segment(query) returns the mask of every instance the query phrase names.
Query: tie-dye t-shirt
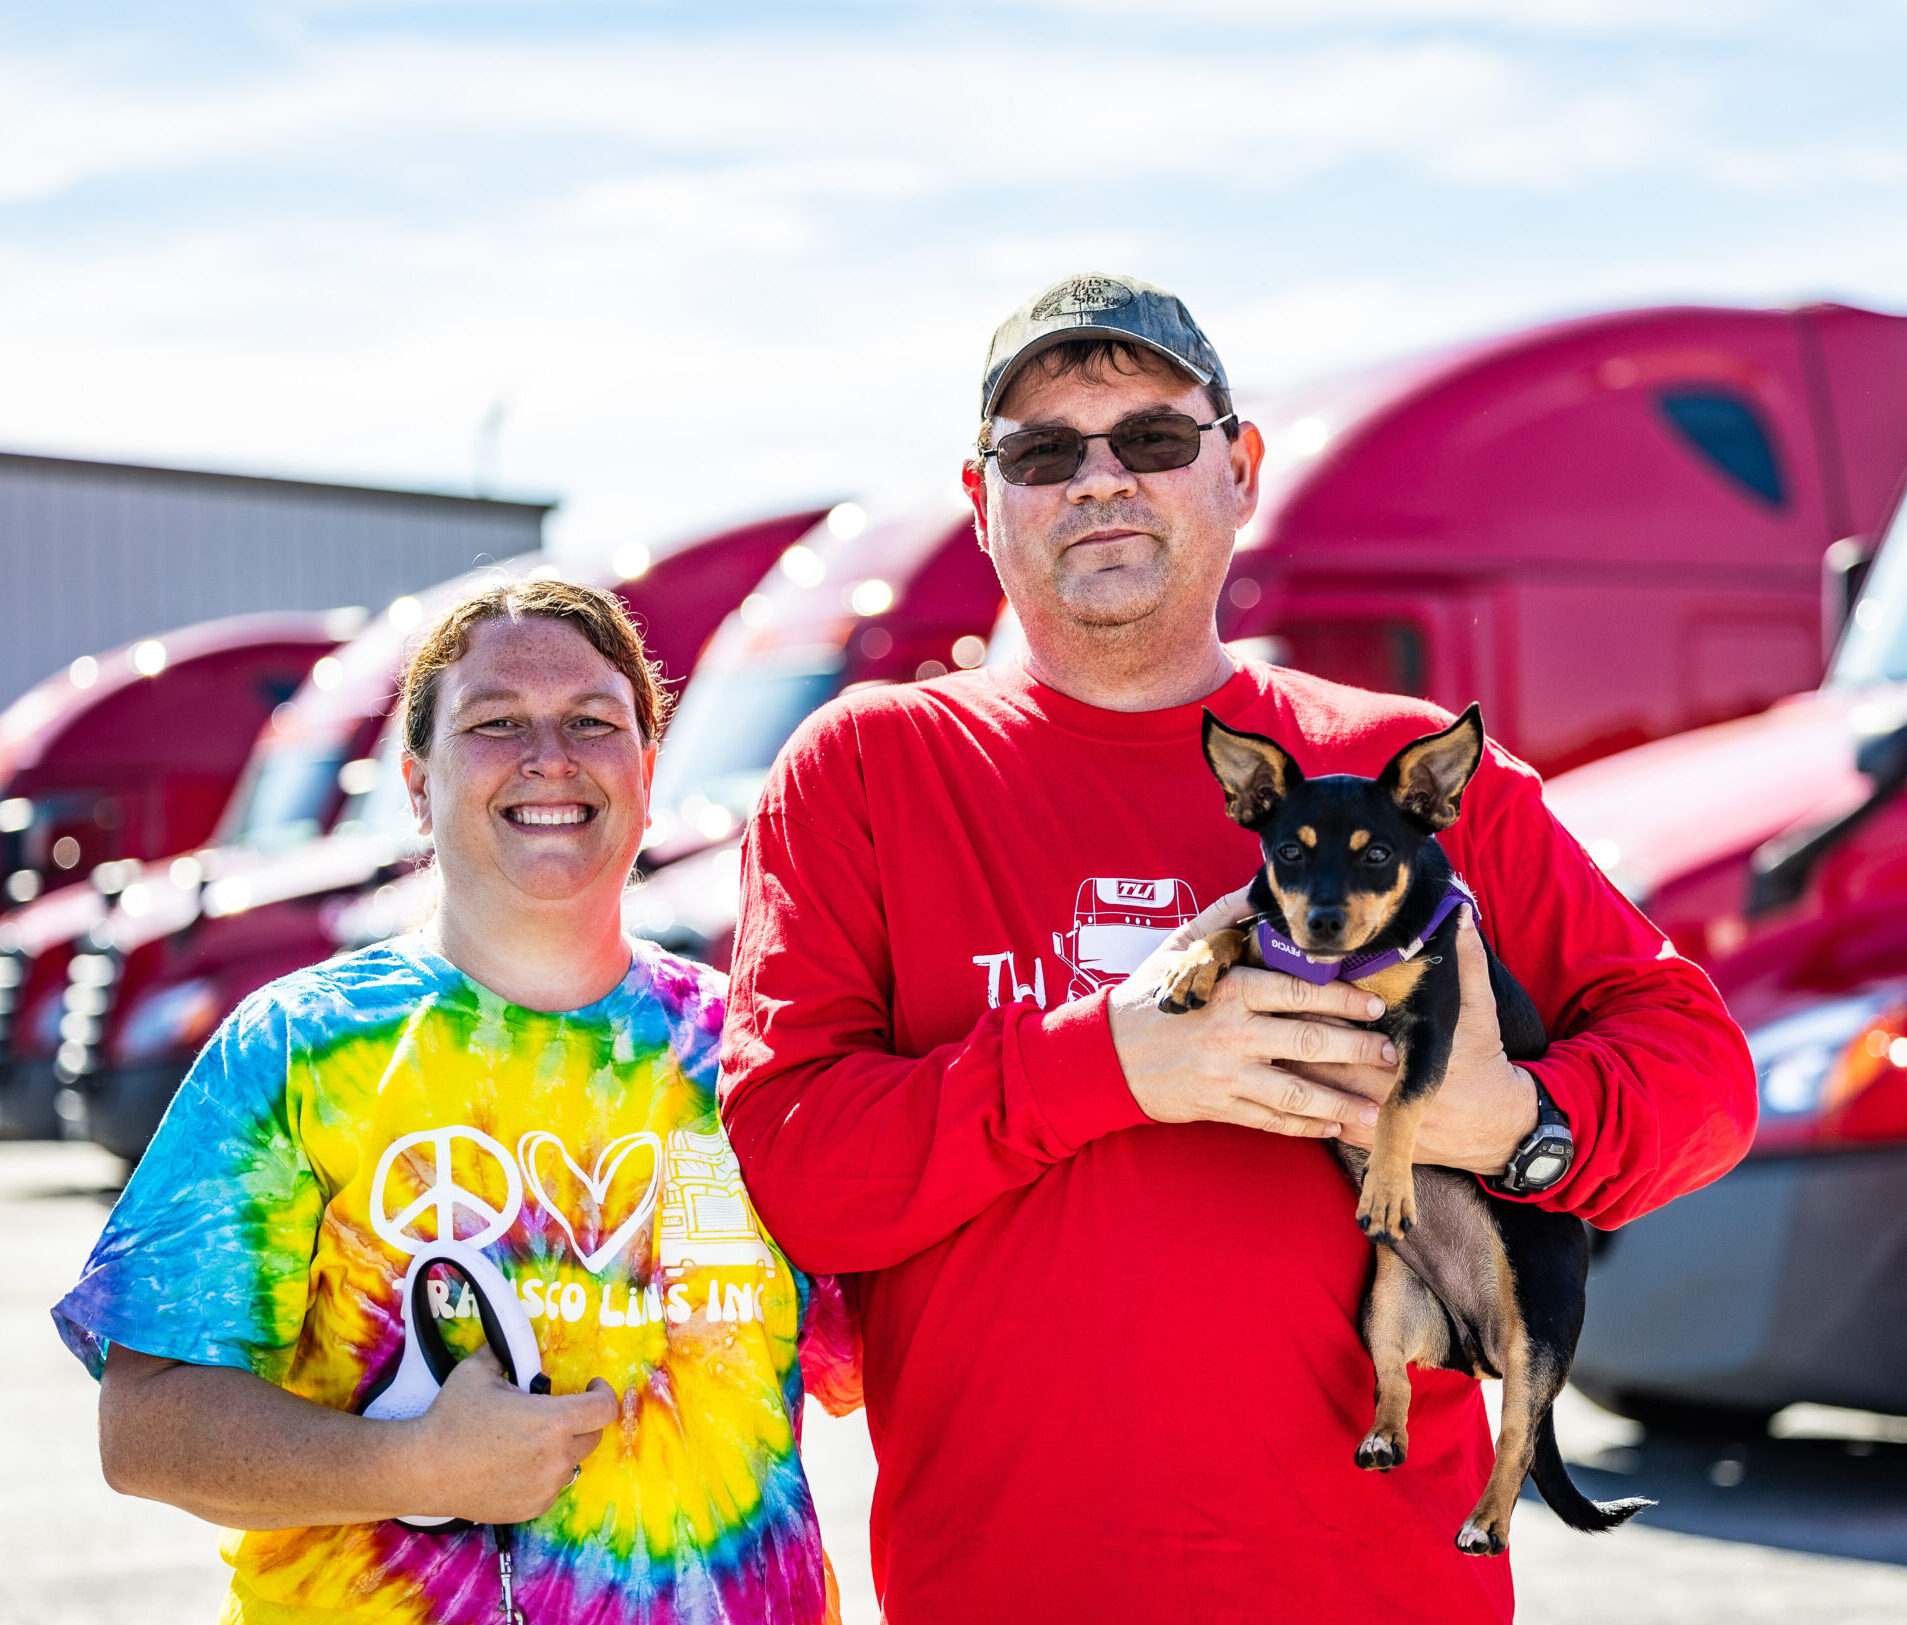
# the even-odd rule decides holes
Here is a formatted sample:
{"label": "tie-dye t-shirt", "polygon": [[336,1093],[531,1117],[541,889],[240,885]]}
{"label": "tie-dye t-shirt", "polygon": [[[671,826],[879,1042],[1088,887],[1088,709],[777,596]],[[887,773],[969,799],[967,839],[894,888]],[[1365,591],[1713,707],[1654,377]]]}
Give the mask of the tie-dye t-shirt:
{"label": "tie-dye t-shirt", "polygon": [[[207,1046],[110,1219],[79,1283],[54,1311],[64,1339],[97,1375],[110,1342],[193,1364],[242,1368],[327,1406],[356,1411],[401,1355],[401,1286],[410,1255],[447,1234],[479,1247],[517,1290],[556,1393],[576,1392],[600,1374],[623,1395],[622,1415],[547,1513],[516,1531],[517,1599],[534,1625],[814,1625],[832,1617],[831,1586],[794,1432],[804,1394],[796,1341],[822,1304],[760,1227],[718,1119],[713,1091],[723,986],[714,972],[636,943],[631,971],[612,994],[583,1010],[547,1015],[505,1003],[411,938],[298,972],[248,998]],[[235,1572],[226,1620],[460,1625],[496,1617],[499,1577],[489,1530],[435,1533],[381,1523],[228,1534],[223,1549]],[[476,1341],[475,1303],[447,1280],[437,1294],[447,1342]]]}

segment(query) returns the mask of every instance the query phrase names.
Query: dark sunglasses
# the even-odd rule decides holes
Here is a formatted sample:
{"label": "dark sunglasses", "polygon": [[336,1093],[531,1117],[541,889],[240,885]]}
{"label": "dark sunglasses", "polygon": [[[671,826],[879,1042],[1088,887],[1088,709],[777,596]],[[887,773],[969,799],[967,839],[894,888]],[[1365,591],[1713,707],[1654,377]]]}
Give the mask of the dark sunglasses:
{"label": "dark sunglasses", "polygon": [[1232,412],[1203,425],[1185,413],[1142,414],[1121,421],[1112,430],[1088,435],[1066,426],[1017,431],[1002,437],[998,445],[981,451],[982,458],[996,458],[1002,478],[1015,485],[1046,485],[1070,480],[1083,464],[1088,440],[1105,439],[1121,466],[1134,473],[1162,472],[1188,466],[1199,457],[1202,433],[1236,419]]}

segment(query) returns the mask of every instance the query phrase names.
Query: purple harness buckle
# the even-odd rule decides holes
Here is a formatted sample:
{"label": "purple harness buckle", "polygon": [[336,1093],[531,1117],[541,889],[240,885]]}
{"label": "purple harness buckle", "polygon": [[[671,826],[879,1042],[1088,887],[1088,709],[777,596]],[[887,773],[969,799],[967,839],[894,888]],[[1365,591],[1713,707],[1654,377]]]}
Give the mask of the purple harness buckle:
{"label": "purple harness buckle", "polygon": [[1333,959],[1316,959],[1261,917],[1254,928],[1257,945],[1267,968],[1283,971],[1318,987],[1339,979],[1353,981],[1413,960],[1461,902],[1476,900],[1461,878],[1454,876],[1423,932],[1406,947],[1373,953],[1356,953]]}

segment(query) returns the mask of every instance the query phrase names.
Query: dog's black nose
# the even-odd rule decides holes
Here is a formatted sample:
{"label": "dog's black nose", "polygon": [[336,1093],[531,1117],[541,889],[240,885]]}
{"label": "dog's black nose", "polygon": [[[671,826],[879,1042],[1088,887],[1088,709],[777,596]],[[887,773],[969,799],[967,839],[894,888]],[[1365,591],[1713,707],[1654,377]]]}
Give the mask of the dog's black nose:
{"label": "dog's black nose", "polygon": [[1346,922],[1346,911],[1341,908],[1314,908],[1308,912],[1306,924],[1314,939],[1334,939],[1342,935]]}

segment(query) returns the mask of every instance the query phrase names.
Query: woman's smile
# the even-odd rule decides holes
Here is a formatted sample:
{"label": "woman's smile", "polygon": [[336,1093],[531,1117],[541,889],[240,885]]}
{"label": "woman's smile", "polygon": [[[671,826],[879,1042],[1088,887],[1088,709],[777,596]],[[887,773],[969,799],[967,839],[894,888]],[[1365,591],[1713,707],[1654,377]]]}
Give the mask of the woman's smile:
{"label": "woman's smile", "polygon": [[520,828],[543,829],[564,829],[580,827],[592,821],[597,815],[597,808],[583,803],[565,802],[561,803],[522,803],[505,808],[503,815],[506,820]]}

